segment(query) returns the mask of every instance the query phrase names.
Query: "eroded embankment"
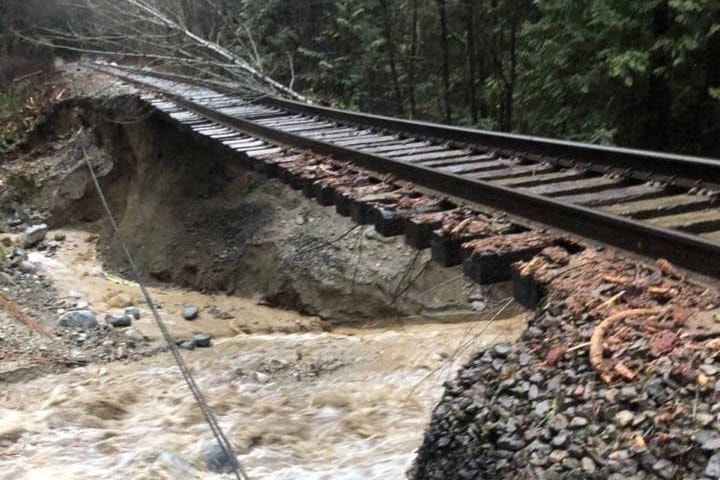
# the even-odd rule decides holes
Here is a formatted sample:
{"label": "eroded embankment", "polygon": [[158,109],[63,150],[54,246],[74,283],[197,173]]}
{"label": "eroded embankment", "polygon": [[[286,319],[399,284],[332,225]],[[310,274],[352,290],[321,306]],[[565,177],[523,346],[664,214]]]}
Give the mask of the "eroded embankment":
{"label": "eroded embankment", "polygon": [[[101,217],[100,206],[84,166],[79,161],[84,153],[90,155],[120,223],[120,227],[139,265],[150,278],[201,290],[261,296],[269,303],[334,320],[353,321],[411,315],[470,314],[508,294],[506,288],[478,288],[465,280],[459,268],[447,269],[430,262],[429,252],[416,252],[405,246],[402,237],[383,238],[370,227],[355,226],[349,219],[337,215],[332,208],[322,208],[275,179],[267,179],[248,170],[239,154],[178,129],[173,122],[146,109],[135,97],[125,96],[107,102],[79,100],[65,106],[55,124],[71,121],[84,128],[68,141],[69,162],[76,162],[48,194],[52,201],[51,220],[56,225],[87,222],[100,229],[102,250],[108,266],[121,270],[126,266]],[[442,283],[447,288],[433,288]]]}

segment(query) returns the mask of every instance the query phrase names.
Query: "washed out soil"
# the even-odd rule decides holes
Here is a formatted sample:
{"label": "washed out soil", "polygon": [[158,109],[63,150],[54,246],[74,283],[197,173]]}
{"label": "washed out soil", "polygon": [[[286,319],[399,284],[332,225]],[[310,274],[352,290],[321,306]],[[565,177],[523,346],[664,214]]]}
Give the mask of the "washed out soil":
{"label": "washed out soil", "polygon": [[[94,166],[124,238],[141,270],[150,281],[170,283],[196,290],[255,297],[258,301],[339,322],[358,322],[411,316],[462,319],[509,295],[506,286],[481,288],[464,279],[460,268],[443,268],[430,261],[429,251],[414,251],[405,245],[402,237],[382,237],[370,226],[356,226],[350,220],[320,206],[275,179],[266,178],[246,169],[246,163],[234,152],[181,131],[175,124],[149,110],[134,95],[122,95],[109,98],[80,98],[60,104],[7,167],[13,173],[22,170],[32,186],[6,205],[6,216],[22,223],[44,220],[54,227],[72,225],[99,234],[99,251],[105,267],[127,275],[127,263],[109,228],[83,159],[88,158]],[[433,288],[448,281],[452,288]]]}

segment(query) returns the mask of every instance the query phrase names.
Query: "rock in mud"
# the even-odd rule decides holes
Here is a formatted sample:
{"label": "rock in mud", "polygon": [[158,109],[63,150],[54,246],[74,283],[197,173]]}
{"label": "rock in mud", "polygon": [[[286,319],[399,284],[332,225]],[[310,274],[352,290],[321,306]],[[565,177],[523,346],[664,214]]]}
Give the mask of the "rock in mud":
{"label": "rock in mud", "polygon": [[105,316],[105,322],[115,328],[129,327],[132,323],[131,317],[124,312],[118,312]]}
{"label": "rock in mud", "polygon": [[221,446],[216,443],[207,446],[205,450],[205,457],[206,465],[209,471],[224,474],[231,473],[238,467],[237,460],[226,453]]}
{"label": "rock in mud", "polygon": [[373,227],[368,227],[365,231],[364,235],[366,239],[374,240],[381,243],[390,244],[395,243],[397,237],[393,236],[386,237],[377,232]]}
{"label": "rock in mud", "polygon": [[58,319],[58,326],[66,328],[85,330],[91,329],[97,327],[98,323],[95,314],[89,310],[78,310],[74,311],[71,311],[64,314]]}
{"label": "rock in mud", "polygon": [[143,333],[133,328],[131,328],[124,332],[125,336],[127,339],[137,343],[141,342],[145,340],[145,337]]}
{"label": "rock in mud", "polygon": [[183,308],[181,313],[182,317],[186,320],[193,320],[197,318],[199,314],[199,311],[197,307],[191,306],[187,306]]}
{"label": "rock in mud", "polygon": [[140,313],[139,309],[135,307],[127,307],[129,308],[125,308],[125,314],[132,318],[136,320],[140,319],[141,314]]}
{"label": "rock in mud", "polygon": [[132,306],[133,304],[132,298],[127,294],[122,292],[116,291],[109,291],[105,296],[105,300],[109,308],[124,308]]}
{"label": "rock in mud", "polygon": [[194,341],[190,340],[188,341],[182,341],[178,346],[179,348],[187,350],[194,350],[196,345]]}
{"label": "rock in mud", "polygon": [[192,340],[197,347],[205,348],[210,347],[211,343],[211,339],[210,338],[207,334],[201,333],[197,333],[194,335]]}
{"label": "rock in mud", "polygon": [[44,224],[29,226],[22,234],[19,241],[21,247],[26,249],[35,246],[43,240],[47,234],[48,230],[48,226]]}
{"label": "rock in mud", "polygon": [[89,303],[85,300],[84,300],[80,299],[82,300],[77,300],[75,303],[75,308],[78,309],[86,309],[89,307]]}

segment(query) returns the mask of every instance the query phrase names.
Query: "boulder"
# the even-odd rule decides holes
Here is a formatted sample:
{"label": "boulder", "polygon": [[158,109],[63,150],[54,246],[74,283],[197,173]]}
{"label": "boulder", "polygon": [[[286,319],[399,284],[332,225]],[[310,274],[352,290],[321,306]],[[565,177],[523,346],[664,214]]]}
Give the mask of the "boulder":
{"label": "boulder", "polygon": [[1,271],[0,272],[0,285],[15,285],[15,282],[13,278],[8,274]]}
{"label": "boulder", "polygon": [[197,318],[199,314],[199,311],[197,307],[191,306],[185,306],[182,310],[181,314],[184,319],[187,320],[193,320]]}
{"label": "boulder", "polygon": [[66,312],[58,319],[58,326],[66,328],[85,330],[91,329],[96,327],[98,323],[95,314],[89,310],[76,310],[74,311]]}
{"label": "boulder", "polygon": [[205,348],[210,347],[211,343],[211,339],[210,338],[207,334],[201,333],[196,333],[193,337],[192,342],[198,347]]}
{"label": "boulder", "polygon": [[171,451],[163,451],[158,457],[156,462],[163,465],[163,468],[168,470],[172,474],[171,478],[197,478],[193,473],[193,467],[176,453]]}
{"label": "boulder", "polygon": [[31,262],[27,261],[21,261],[17,267],[19,270],[25,273],[31,274],[36,272],[37,270],[37,265]]}
{"label": "boulder", "polygon": [[125,336],[127,339],[137,343],[144,342],[145,338],[144,334],[138,330],[134,328],[130,328],[124,332]]}
{"label": "boulder", "polygon": [[133,305],[133,301],[130,295],[120,291],[112,290],[105,295],[105,300],[109,308],[124,308],[129,307]]}
{"label": "boulder", "polygon": [[20,246],[25,249],[30,248],[38,244],[44,239],[48,232],[48,226],[45,224],[40,224],[27,227],[21,235],[19,241]]}
{"label": "boulder", "polygon": [[131,317],[124,312],[118,312],[105,316],[105,322],[115,328],[129,327],[132,323]]}
{"label": "boulder", "polygon": [[233,457],[227,454],[219,444],[214,443],[209,445],[205,449],[205,460],[208,470],[215,473],[226,474],[231,473],[237,469],[238,465],[237,460]]}

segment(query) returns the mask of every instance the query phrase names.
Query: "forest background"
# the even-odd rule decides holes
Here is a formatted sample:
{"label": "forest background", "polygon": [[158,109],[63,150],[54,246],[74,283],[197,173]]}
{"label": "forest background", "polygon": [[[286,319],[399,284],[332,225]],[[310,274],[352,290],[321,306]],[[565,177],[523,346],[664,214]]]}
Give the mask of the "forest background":
{"label": "forest background", "polygon": [[720,0],[168,0],[0,0],[0,86],[6,93],[17,80],[39,69],[50,69],[55,55],[73,58],[83,54],[110,55],[115,61],[140,62],[237,80],[249,87],[361,111],[518,133],[720,157]]}

